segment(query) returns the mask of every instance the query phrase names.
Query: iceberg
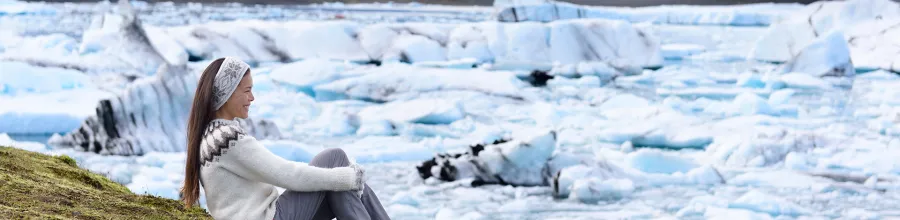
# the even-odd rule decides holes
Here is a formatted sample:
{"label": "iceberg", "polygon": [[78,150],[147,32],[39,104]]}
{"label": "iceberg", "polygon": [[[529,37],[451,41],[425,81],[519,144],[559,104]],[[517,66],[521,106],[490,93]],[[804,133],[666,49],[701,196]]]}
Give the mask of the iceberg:
{"label": "iceberg", "polygon": [[744,26],[767,26],[790,17],[794,11],[804,6],[800,4],[778,4],[768,3],[727,6],[668,5],[645,7],[620,7],[586,6],[564,2],[550,1],[552,2],[530,1],[520,4],[512,4],[502,1],[495,16],[498,21],[507,22],[522,22],[526,21],[549,22],[561,20],[594,18],[613,19],[635,23],[650,22],[658,24],[695,25],[721,25]]}
{"label": "iceberg", "polygon": [[[93,115],[83,120],[81,126],[63,135],[55,135],[48,140],[49,145],[63,147],[71,147],[81,150],[107,155],[141,155],[151,152],[182,152],[186,144],[185,129],[188,115],[200,72],[182,63],[169,63],[151,44],[127,1],[123,1],[120,5],[127,24],[120,34],[130,41],[135,48],[144,48],[148,56],[140,58],[146,62],[141,65],[157,65],[157,71],[154,75],[137,79],[126,87],[124,92],[111,98],[99,100]],[[274,123],[264,120],[250,120],[242,123],[252,135],[261,139],[280,136]]]}
{"label": "iceberg", "polygon": [[[808,69],[809,74],[848,73],[850,70],[844,54],[848,49],[853,66],[860,68],[879,68],[896,72],[900,59],[896,59],[894,47],[884,45],[897,45],[897,36],[900,32],[896,27],[900,20],[900,4],[889,0],[849,0],[847,1],[821,1],[810,4],[787,19],[771,26],[763,36],[758,39],[748,58],[756,60],[779,62],[785,62],[796,59],[788,68],[789,72],[798,67]],[[838,42],[842,34],[847,46]],[[794,68],[791,65],[800,65]]]}
{"label": "iceberg", "polygon": [[468,70],[428,68],[415,67],[407,65],[400,64],[391,66],[384,66],[367,70],[365,74],[358,77],[348,78],[313,87],[316,100],[335,100],[348,98],[378,101],[389,101],[399,99],[405,96],[417,96],[423,93],[442,91],[474,91],[496,96],[507,97],[517,99],[522,99],[519,92],[527,84],[515,76],[513,72],[503,71]]}
{"label": "iceberg", "polygon": [[719,163],[734,166],[740,166],[759,167],[771,165],[783,161],[787,154],[794,152],[802,152],[824,146],[828,143],[816,134],[808,132],[791,130],[780,128],[768,128],[760,126],[750,134],[741,134],[717,136],[715,140],[705,149],[711,159]]}
{"label": "iceberg", "polygon": [[661,66],[663,60],[660,49],[659,41],[652,35],[639,28],[635,28],[630,23],[622,21],[598,19],[586,19],[584,20],[567,20],[550,23],[549,38],[550,56],[552,61],[562,63],[574,63],[586,61],[601,61],[624,60],[634,65],[645,67]]}
{"label": "iceberg", "polygon": [[498,184],[503,184],[519,186],[543,186],[548,185],[547,178],[549,174],[544,173],[548,165],[548,161],[556,148],[557,135],[555,131],[549,130],[532,130],[519,133],[511,140],[498,140],[488,145],[477,144],[470,147],[469,151],[453,155],[449,154],[440,154],[416,167],[422,179],[434,178],[444,181],[451,181],[471,179],[471,185]]}
{"label": "iceberg", "polygon": [[[662,65],[659,41],[648,32],[623,21],[599,19],[589,19],[581,21],[561,21],[544,24],[535,22],[515,23],[484,22],[478,23],[452,24],[407,23],[366,25],[343,21],[339,22],[285,22],[263,21],[219,22],[210,24],[170,28],[169,33],[191,56],[207,59],[228,54],[233,54],[251,63],[308,59],[314,58],[360,62],[374,61],[415,63],[473,59],[478,63],[520,63],[534,65],[552,65],[555,61],[567,64],[590,61],[600,61],[625,63],[641,67]],[[572,50],[583,51],[584,57],[570,56]],[[298,42],[317,42],[313,46]],[[228,26],[228,31],[217,27]]]}
{"label": "iceberg", "polygon": [[855,75],[855,70],[851,60],[849,47],[843,33],[839,31],[832,31],[808,44],[796,54],[793,55],[791,60],[786,63],[780,70],[782,73],[799,72],[819,77],[826,76],[833,76],[838,77]]}

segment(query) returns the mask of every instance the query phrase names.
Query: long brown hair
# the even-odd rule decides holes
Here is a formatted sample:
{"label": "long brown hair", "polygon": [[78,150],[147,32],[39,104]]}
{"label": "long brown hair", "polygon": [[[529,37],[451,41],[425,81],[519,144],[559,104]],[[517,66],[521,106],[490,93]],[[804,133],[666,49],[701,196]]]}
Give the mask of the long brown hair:
{"label": "long brown hair", "polygon": [[181,191],[182,200],[187,208],[191,207],[199,200],[200,192],[200,146],[204,131],[210,122],[214,119],[215,111],[213,108],[213,94],[214,80],[217,72],[224,61],[224,58],[220,58],[211,62],[203,72],[199,80],[195,93],[192,106],[187,123],[187,153],[184,182]]}

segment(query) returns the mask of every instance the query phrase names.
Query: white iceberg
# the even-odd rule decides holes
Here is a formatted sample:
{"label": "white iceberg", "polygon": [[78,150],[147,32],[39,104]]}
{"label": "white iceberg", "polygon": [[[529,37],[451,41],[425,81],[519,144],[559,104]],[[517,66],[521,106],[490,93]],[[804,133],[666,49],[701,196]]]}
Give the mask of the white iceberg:
{"label": "white iceberg", "polygon": [[851,60],[849,47],[843,33],[839,31],[832,31],[808,44],[802,49],[791,57],[793,58],[785,64],[780,71],[783,73],[800,72],[819,77],[826,76],[852,76],[856,74]]}
{"label": "white iceberg", "polygon": [[[853,66],[868,68],[879,68],[896,71],[896,64],[900,59],[896,59],[896,48],[887,45],[896,45],[900,29],[894,28],[900,21],[900,6],[895,2],[888,0],[850,0],[846,1],[821,1],[813,3],[795,13],[789,19],[771,26],[767,32],[756,43],[748,58],[757,60],[783,62],[791,60],[800,55],[798,62],[814,75],[832,72],[849,72],[848,66],[843,57],[848,47]],[[839,33],[843,33],[847,46],[837,43]],[[804,49],[813,54],[808,55],[800,54]],[[825,53],[833,50],[835,54]],[[839,67],[833,70],[828,68]]]}
{"label": "white iceberg", "polygon": [[512,73],[504,71],[466,70],[448,69],[422,68],[398,64],[393,66],[384,66],[368,70],[362,76],[340,80],[326,84],[316,86],[313,88],[317,100],[334,100],[348,98],[381,101],[388,101],[407,96],[430,92],[445,91],[475,91],[491,95],[515,98],[520,98],[519,89],[526,85]]}

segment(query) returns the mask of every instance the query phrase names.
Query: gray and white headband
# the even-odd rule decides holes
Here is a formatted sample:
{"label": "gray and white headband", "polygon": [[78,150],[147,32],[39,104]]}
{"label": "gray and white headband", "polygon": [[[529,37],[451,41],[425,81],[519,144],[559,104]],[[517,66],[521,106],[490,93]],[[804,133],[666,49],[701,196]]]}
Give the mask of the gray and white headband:
{"label": "gray and white headband", "polygon": [[243,76],[250,68],[248,64],[234,57],[225,57],[224,61],[217,72],[214,81],[214,110],[220,109],[230,97],[235,90]]}

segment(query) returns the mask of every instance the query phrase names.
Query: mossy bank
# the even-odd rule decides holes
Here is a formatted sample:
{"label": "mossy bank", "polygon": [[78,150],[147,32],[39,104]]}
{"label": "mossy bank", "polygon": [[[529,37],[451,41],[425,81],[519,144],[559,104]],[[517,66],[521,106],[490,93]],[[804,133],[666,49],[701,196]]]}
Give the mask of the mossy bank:
{"label": "mossy bank", "polygon": [[75,160],[66,156],[51,156],[13,148],[0,146],[0,219],[211,219],[204,209],[199,208],[185,209],[179,201],[154,196],[134,194],[127,188],[102,176],[77,167]]}

